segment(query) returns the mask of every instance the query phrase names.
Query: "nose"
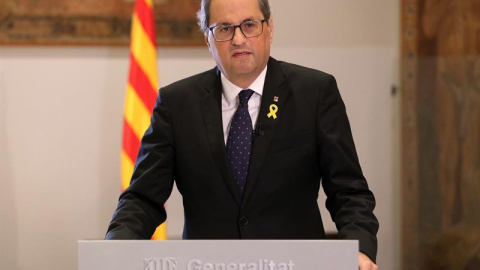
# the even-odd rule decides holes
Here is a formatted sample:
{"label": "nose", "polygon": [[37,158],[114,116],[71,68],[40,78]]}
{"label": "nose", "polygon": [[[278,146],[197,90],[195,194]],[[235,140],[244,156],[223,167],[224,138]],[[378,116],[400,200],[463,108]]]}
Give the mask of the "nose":
{"label": "nose", "polygon": [[245,36],[241,30],[240,27],[237,27],[234,31],[234,35],[232,41],[233,45],[237,45],[238,46],[243,45],[246,41],[247,38]]}

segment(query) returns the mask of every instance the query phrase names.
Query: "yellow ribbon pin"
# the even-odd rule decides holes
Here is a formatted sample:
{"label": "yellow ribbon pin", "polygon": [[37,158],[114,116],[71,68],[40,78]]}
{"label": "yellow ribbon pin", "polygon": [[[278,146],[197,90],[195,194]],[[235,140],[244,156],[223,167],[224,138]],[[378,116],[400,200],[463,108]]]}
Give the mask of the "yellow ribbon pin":
{"label": "yellow ribbon pin", "polygon": [[276,113],[278,112],[278,108],[277,105],[273,104],[271,105],[270,106],[270,112],[267,114],[268,118],[272,117],[272,115],[275,120],[277,117]]}

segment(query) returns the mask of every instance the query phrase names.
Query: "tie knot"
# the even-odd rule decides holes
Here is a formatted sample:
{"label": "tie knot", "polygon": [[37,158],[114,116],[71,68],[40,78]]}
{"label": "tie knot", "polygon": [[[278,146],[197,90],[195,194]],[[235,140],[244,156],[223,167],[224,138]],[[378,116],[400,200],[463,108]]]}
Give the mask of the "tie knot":
{"label": "tie knot", "polygon": [[247,90],[243,90],[238,94],[239,98],[240,104],[243,105],[247,104],[252,95],[253,95],[254,91],[250,89],[245,89]]}

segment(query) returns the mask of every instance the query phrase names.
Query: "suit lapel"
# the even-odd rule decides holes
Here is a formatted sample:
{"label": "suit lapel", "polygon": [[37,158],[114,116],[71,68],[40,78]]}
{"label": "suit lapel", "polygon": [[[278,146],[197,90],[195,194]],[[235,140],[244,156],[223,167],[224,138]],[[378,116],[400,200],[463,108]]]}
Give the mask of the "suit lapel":
{"label": "suit lapel", "polygon": [[[278,62],[274,59],[270,58],[267,71],[260,109],[257,121],[257,131],[259,128],[262,132],[259,134],[254,135],[248,175],[245,190],[243,197],[243,202],[246,202],[253,190],[266,156],[269,144],[275,132],[275,128],[282,118],[282,109],[288,94],[287,87],[285,83],[285,76]],[[276,114],[277,118],[272,115]]]}
{"label": "suit lapel", "polygon": [[222,88],[220,77],[217,68],[215,72],[211,72],[211,76],[208,76],[207,80],[204,85],[206,85],[205,90],[205,95],[201,100],[201,104],[205,127],[206,129],[209,143],[212,153],[214,159],[225,183],[238,204],[240,204],[240,197],[238,189],[235,185],[228,166],[223,130],[221,102]]}

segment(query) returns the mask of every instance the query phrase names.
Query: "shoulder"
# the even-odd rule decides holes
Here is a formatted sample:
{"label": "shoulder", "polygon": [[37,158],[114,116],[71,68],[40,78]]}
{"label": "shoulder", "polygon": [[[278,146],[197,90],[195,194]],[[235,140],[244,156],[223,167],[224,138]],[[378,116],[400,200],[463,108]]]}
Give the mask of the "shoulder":
{"label": "shoulder", "polygon": [[293,88],[311,88],[322,89],[329,88],[336,85],[336,81],[333,75],[319,70],[303,66],[282,61],[278,61],[272,58],[273,66],[280,70],[284,77],[286,82]]}
{"label": "shoulder", "polygon": [[283,72],[285,73],[286,77],[291,79],[293,78],[313,80],[328,80],[333,78],[333,76],[323,71],[295,64],[282,61],[277,61]]}

